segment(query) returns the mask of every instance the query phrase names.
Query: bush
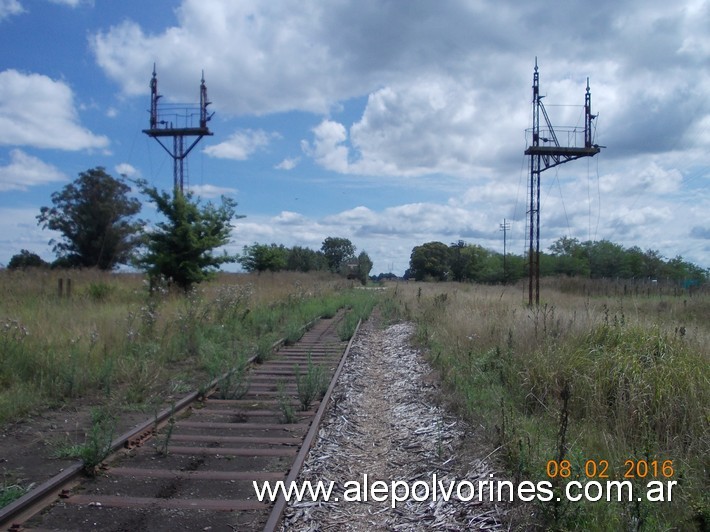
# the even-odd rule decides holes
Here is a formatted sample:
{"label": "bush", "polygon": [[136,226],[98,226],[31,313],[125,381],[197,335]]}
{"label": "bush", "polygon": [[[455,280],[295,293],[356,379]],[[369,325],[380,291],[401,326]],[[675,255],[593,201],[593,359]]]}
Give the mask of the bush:
{"label": "bush", "polygon": [[32,268],[48,268],[49,264],[36,254],[25,249],[22,249],[20,253],[12,256],[7,266],[8,269],[12,270]]}

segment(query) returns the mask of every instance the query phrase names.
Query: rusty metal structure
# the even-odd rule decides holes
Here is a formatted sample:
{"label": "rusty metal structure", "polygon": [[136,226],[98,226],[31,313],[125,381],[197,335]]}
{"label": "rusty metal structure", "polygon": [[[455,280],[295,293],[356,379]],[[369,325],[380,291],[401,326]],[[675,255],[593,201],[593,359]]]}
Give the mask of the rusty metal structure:
{"label": "rusty metal structure", "polygon": [[507,234],[511,227],[511,223],[504,218],[504,222],[499,225],[500,229],[503,233],[504,246],[503,249],[503,284],[507,284],[508,280],[507,257]]}
{"label": "rusty metal structure", "polygon": [[[200,88],[200,105],[159,102],[162,97],[158,92],[158,86],[156,69],[154,65],[150,86],[151,90],[150,127],[142,132],[157,140],[173,160],[173,179],[174,191],[183,193],[185,176],[184,162],[188,155],[204,136],[213,136],[207,125],[214,113],[208,114],[207,107],[212,103],[208,101],[206,84],[203,71]],[[165,138],[172,138],[172,146],[166,145]],[[186,138],[194,138],[186,149]]]}
{"label": "rusty metal structure", "polygon": [[[544,105],[540,94],[538,64],[536,57],[533,78],[533,109],[532,144],[523,152],[530,157],[529,204],[529,244],[528,255],[529,269],[528,302],[530,306],[539,304],[540,248],[540,178],[543,171],[582,157],[591,157],[599,153],[602,146],[593,143],[592,134],[592,120],[597,117],[591,113],[591,94],[588,77],[586,88],[584,110],[584,127],[582,131],[577,128],[559,128],[557,133],[554,129]],[[563,132],[567,135],[567,146],[561,145],[558,137],[558,132]],[[577,143],[577,137],[583,134],[583,142]],[[540,117],[541,113],[545,123],[541,128]]]}

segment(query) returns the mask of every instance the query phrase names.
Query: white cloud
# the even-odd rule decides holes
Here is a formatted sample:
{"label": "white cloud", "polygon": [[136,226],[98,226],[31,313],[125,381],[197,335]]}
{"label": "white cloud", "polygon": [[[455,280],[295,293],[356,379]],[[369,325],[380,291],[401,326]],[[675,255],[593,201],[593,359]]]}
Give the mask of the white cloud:
{"label": "white cloud", "polygon": [[313,129],[314,136],[314,140],[312,144],[302,140],[302,147],[305,153],[310,156],[320,165],[326,169],[342,173],[348,173],[349,164],[348,159],[348,147],[343,144],[347,141],[347,133],[345,128],[342,124],[329,120],[325,120]]}
{"label": "white cloud", "polygon": [[[326,119],[313,130],[314,138],[313,143],[303,142],[304,151],[324,168],[346,174],[404,176],[443,174],[472,178],[490,176],[492,167],[512,146],[496,142],[496,138],[511,137],[525,119],[521,112],[512,111],[501,116],[497,116],[508,102],[503,101],[497,110],[489,106],[477,107],[488,98],[483,97],[474,90],[451,79],[432,77],[410,85],[385,87],[369,95],[367,105],[360,120],[352,125],[348,134],[345,125]],[[490,134],[491,143],[484,142],[484,134]]]}
{"label": "white cloud", "polygon": [[248,129],[235,132],[225,141],[219,144],[206,147],[203,152],[213,157],[225,159],[240,160],[246,160],[254,153],[258,150],[266,147],[275,135],[266,132],[262,130],[252,130]]}
{"label": "white cloud", "polygon": [[292,170],[298,165],[300,161],[300,157],[295,157],[293,158],[286,158],[274,167],[275,169],[286,170]]}
{"label": "white cloud", "polygon": [[0,21],[11,16],[20,14],[24,12],[24,10],[22,6],[18,0],[0,0]]}
{"label": "white cloud", "polygon": [[237,194],[238,190],[233,188],[216,186],[208,184],[202,185],[190,185],[189,190],[198,196],[207,199],[214,198],[218,198],[222,196],[231,196]]}
{"label": "white cloud", "polygon": [[148,35],[135,22],[127,21],[93,37],[92,46],[98,62],[110,77],[114,78],[127,94],[142,94],[155,56],[161,58],[158,65],[160,81],[171,89],[164,92],[180,99],[193,96],[193,92],[184,88],[186,80],[192,79],[204,67],[215,107],[239,113],[247,109],[264,111],[297,107],[321,111],[327,110],[329,103],[318,83],[304,84],[306,79],[319,80],[331,61],[326,44],[305,37],[320,25],[322,8],[318,2],[298,2],[276,3],[185,0],[176,12],[180,24],[157,35]]}
{"label": "white cloud", "polygon": [[[321,219],[297,222],[306,235],[328,236],[331,227],[371,241],[373,249],[405,247],[414,239],[480,238],[497,246],[498,226],[504,217],[521,221],[513,226],[523,240],[526,196],[525,128],[529,127],[532,70],[535,54],[539,57],[541,87],[548,111],[556,126],[579,127],[587,75],[591,78],[596,143],[608,146],[595,159],[567,164],[543,174],[543,239],[555,239],[567,233],[576,237],[623,238],[623,244],[653,247],[660,232],[700,257],[708,257],[698,243],[682,244],[702,233],[705,214],[695,203],[705,186],[710,158],[710,111],[707,88],[710,84],[710,4],[706,0],[598,2],[591,8],[581,0],[559,3],[553,11],[543,2],[452,0],[443,4],[424,0],[410,0],[404,10],[398,3],[302,0],[241,0],[181,0],[174,26],[155,32],[129,20],[91,37],[97,63],[125,94],[145,96],[153,62],[158,58],[160,93],[180,101],[196,100],[200,72],[204,68],[211,99],[220,116],[239,115],[269,115],[268,124],[281,118],[275,113],[297,110],[316,114],[310,123],[317,124],[301,143],[303,154],[324,171],[339,174],[348,185],[368,182],[361,175],[417,187],[430,186],[440,199],[454,181],[459,192],[447,202],[419,198],[406,205],[375,208],[363,206]],[[215,157],[244,160],[271,143],[269,134],[257,129],[241,131],[205,152]],[[286,224],[284,215],[256,227],[253,219],[241,222],[269,240]],[[302,162],[279,155],[272,167],[287,170]],[[688,176],[694,176],[696,189],[688,188]]]}
{"label": "white cloud", "polygon": [[676,168],[664,166],[659,162],[652,159],[647,161],[638,160],[635,165],[629,167],[622,173],[608,174],[603,177],[601,185],[603,192],[608,192],[624,193],[629,195],[642,193],[664,195],[679,190],[683,177],[680,171]]}
{"label": "white cloud", "polygon": [[82,5],[94,6],[94,0],[48,0],[52,3],[60,5],[64,5],[71,8],[76,8]]}
{"label": "white cloud", "polygon": [[[375,263],[373,273],[392,271],[401,274],[407,267],[412,248],[428,241],[438,241],[448,244],[460,240],[503,252],[503,235],[499,228],[505,216],[512,225],[507,235],[508,252],[520,255],[525,252],[527,239],[525,183],[522,184],[522,196],[518,210],[519,220],[513,220],[506,213],[516,192],[514,183],[502,185],[503,192],[497,191],[495,182],[471,186],[464,194],[454,196],[443,202],[416,202],[375,209],[362,205],[319,218],[310,217],[298,212],[284,211],[275,216],[251,215],[246,219],[237,221],[233,237],[238,247],[256,242],[306,246],[317,250],[326,236],[342,236],[349,239],[361,250],[366,250]],[[650,194],[637,205],[627,195],[615,196],[602,193],[600,207],[594,177],[589,182],[546,175],[543,192],[541,249],[547,249],[558,237],[567,236],[581,239],[609,239],[628,247],[637,245],[643,249],[658,249],[669,255],[681,254],[688,260],[697,261],[707,253],[707,231],[704,214],[710,207],[710,198],[704,193],[695,198],[691,206],[678,211],[666,193]],[[686,220],[698,220],[691,227]],[[587,187],[595,191],[588,194]]]}
{"label": "white cloud", "polygon": [[[616,234],[623,238],[637,240],[641,239],[648,226],[657,225],[668,224],[673,218],[672,210],[668,207],[647,206],[636,208],[630,208],[625,206],[619,208],[611,218],[610,222]],[[656,242],[652,240],[649,242]]]}
{"label": "white cloud", "polygon": [[39,255],[46,261],[50,262],[55,259],[51,252],[51,248],[47,243],[52,239],[57,239],[62,236],[59,232],[41,229],[37,222],[36,217],[39,213],[39,208],[6,208],[0,207],[0,263],[6,265],[14,254],[18,253],[24,248]]}
{"label": "white cloud", "polygon": [[118,175],[123,176],[130,178],[140,177],[140,172],[136,168],[131,165],[127,163],[121,163],[115,166],[115,170]]}
{"label": "white cloud", "polygon": [[30,146],[40,148],[52,148],[66,150],[77,150],[108,147],[109,141],[107,137],[96,135],[80,125],[72,91],[64,82],[53,80],[46,76],[38,74],[26,74],[13,70],[0,71],[0,145],[19,146]]}
{"label": "white cloud", "polygon": [[[590,10],[579,2],[570,2],[550,13],[543,3],[528,3],[522,9],[517,1],[448,2],[444,7],[426,0],[411,0],[406,10],[380,3],[363,6],[359,2],[273,1],[183,0],[177,12],[177,24],[153,35],[133,21],[124,22],[92,37],[92,45],[98,64],[129,94],[145,95],[147,79],[157,56],[162,93],[177,99],[196,98],[197,83],[189,84],[204,67],[215,108],[227,114],[265,114],[291,110],[316,112],[328,116],[306,146],[323,168],[345,174],[408,176],[443,173],[466,177],[490,177],[493,167],[517,164],[523,141],[521,130],[529,124],[530,79],[534,55],[529,51],[529,42],[536,42],[541,66],[543,91],[559,103],[583,105],[585,76],[590,76],[604,135],[600,140],[621,153],[675,150],[698,137],[691,134],[708,114],[705,105],[710,72],[699,66],[707,64],[710,14],[707,2],[688,0],[674,6],[637,1],[621,4],[605,1]],[[349,124],[327,115],[351,97],[370,96],[360,119]],[[576,123],[579,107],[560,111],[560,118]],[[330,128],[339,122],[344,135]]]}
{"label": "white cloud", "polygon": [[[324,239],[329,236],[348,237],[358,249],[367,252],[375,263],[374,272],[393,270],[402,274],[407,267],[412,248],[427,241],[438,240],[448,243],[462,239],[487,245],[500,239],[496,225],[489,224],[484,214],[471,209],[455,208],[449,204],[418,203],[395,206],[376,211],[364,206],[360,206],[318,219],[306,216],[298,212],[284,211],[273,217],[255,216],[236,221],[233,236],[237,249],[254,242],[283,244],[289,247],[296,245],[319,249]],[[491,225],[491,231],[477,229]]]}
{"label": "white cloud", "polygon": [[10,152],[10,164],[6,166],[0,166],[0,191],[15,190],[27,191],[30,187],[54,182],[68,181],[68,177],[55,167],[45,163],[39,159],[29,155],[19,149],[15,149]]}
{"label": "white cloud", "polygon": [[274,223],[281,225],[295,226],[296,225],[303,225],[309,223],[308,219],[304,216],[298,213],[290,211],[282,211],[280,214],[273,218]]}

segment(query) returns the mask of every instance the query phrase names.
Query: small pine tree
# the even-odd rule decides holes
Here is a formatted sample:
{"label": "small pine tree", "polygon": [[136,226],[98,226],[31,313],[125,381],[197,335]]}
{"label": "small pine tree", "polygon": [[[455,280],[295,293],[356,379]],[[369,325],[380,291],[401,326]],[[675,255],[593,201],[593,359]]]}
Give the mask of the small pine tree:
{"label": "small pine tree", "polygon": [[158,210],[167,220],[157,224],[154,230],[146,232],[147,251],[136,263],[147,271],[152,280],[163,277],[186,291],[196,284],[210,278],[221,264],[235,262],[238,257],[226,254],[213,254],[215,249],[228,244],[230,237],[231,223],[232,219],[244,217],[235,215],[236,203],[232,199],[222,196],[220,206],[216,206],[209,202],[202,206],[190,193],[184,194],[178,190],[172,195],[148,186],[145,181],[138,181],[138,185],[143,193],[155,204]]}

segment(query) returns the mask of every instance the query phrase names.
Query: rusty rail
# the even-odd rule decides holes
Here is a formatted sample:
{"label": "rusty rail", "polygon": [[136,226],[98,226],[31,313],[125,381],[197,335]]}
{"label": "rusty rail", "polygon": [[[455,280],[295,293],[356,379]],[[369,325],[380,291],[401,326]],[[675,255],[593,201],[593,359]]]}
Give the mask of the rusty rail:
{"label": "rusty rail", "polygon": [[[330,384],[307,434],[291,469],[285,481],[285,485],[289,486],[291,482],[295,482],[297,478],[317,435],[331,396],[346,360],[353,342],[361,324],[361,319],[357,325],[354,333],[349,342],[337,368],[331,380]],[[287,503],[282,492],[274,505],[268,520],[264,528],[264,532],[271,532],[275,531],[281,520],[283,512]]]}
{"label": "rusty rail", "polygon": [[[111,445],[112,452],[125,454],[142,453],[145,463],[146,443],[156,432],[156,427],[173,424],[184,432],[171,435],[166,462],[179,464],[171,468],[132,467],[127,457],[128,465],[118,464],[107,469],[100,476],[112,478],[115,484],[130,483],[142,478],[145,485],[153,485],[165,481],[170,489],[178,489],[182,483],[218,482],[237,483],[253,480],[295,480],[314,441],[328,401],[352,344],[352,339],[342,348],[335,349],[335,329],[342,316],[340,312],[337,319],[331,320],[319,332],[313,328],[317,338],[304,348],[300,343],[284,347],[284,341],[275,342],[273,349],[283,348],[264,365],[252,364],[248,396],[242,400],[205,400],[203,408],[194,408],[200,393],[194,392],[184,397],[176,404],[115,439]],[[282,495],[274,504],[260,503],[249,498],[232,498],[171,497],[169,493],[155,494],[148,493],[108,494],[96,487],[95,494],[90,493],[92,482],[100,486],[100,481],[87,481],[89,487],[77,487],[82,479],[82,463],[76,463],[21,498],[0,510],[0,524],[4,529],[12,523],[10,530],[21,530],[21,526],[48,529],[47,518],[50,523],[63,521],[70,512],[79,509],[95,513],[97,509],[125,509],[153,513],[197,509],[231,515],[237,512],[265,512],[266,530],[276,530],[286,503]],[[293,423],[284,424],[275,419],[280,395],[295,393],[294,384],[285,385],[282,379],[293,378],[293,364],[304,364],[312,358],[314,362],[334,366],[335,351],[340,353],[326,393],[315,412],[298,412]],[[200,464],[225,457],[246,462],[275,460],[278,466],[261,465],[246,471],[226,470],[199,470]],[[57,501],[61,501],[55,517],[32,516]],[[208,388],[215,389],[233,372],[228,372],[211,382]],[[179,460],[192,460],[198,464],[194,469]],[[330,348],[321,347],[317,344],[322,339]],[[289,468],[284,468],[284,460],[288,460]],[[114,457],[106,462],[120,461]]]}

